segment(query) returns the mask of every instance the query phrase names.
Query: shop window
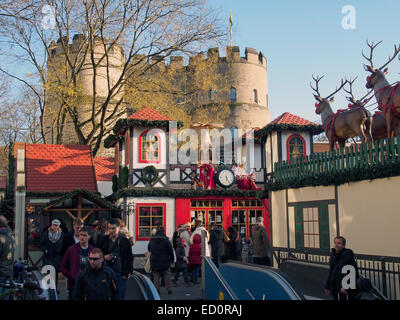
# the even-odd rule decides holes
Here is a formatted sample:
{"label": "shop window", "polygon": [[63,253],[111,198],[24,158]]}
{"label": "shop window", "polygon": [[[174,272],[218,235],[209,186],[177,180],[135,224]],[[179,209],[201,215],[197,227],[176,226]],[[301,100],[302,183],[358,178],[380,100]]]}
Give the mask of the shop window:
{"label": "shop window", "polygon": [[310,249],[330,250],[329,225],[328,205],[322,205],[317,207],[303,207],[299,206],[295,207],[295,238],[296,248],[301,249],[309,248]]}
{"label": "shop window", "polygon": [[137,204],[137,238],[142,240],[151,238],[152,229],[158,226],[165,226],[165,204]]}
{"label": "shop window", "polygon": [[289,162],[299,159],[304,159],[306,156],[306,151],[305,142],[304,138],[299,135],[291,135],[287,140],[287,157]]}
{"label": "shop window", "polygon": [[215,224],[220,226],[223,227],[223,211],[221,210],[209,210],[208,213],[208,225],[212,224],[210,223],[215,223]]}
{"label": "shop window", "polygon": [[244,210],[232,210],[232,226],[236,228],[239,232],[242,238],[245,239],[246,237],[246,226],[247,228],[246,221],[246,211]]}
{"label": "shop window", "polygon": [[223,200],[191,200],[191,209],[190,213],[191,219],[191,223],[194,224],[196,220],[201,220],[207,230],[209,225],[209,224],[213,222],[217,225],[223,226]]}
{"label": "shop window", "polygon": [[160,138],[158,134],[150,133],[147,131],[143,132],[139,138],[139,162],[144,163],[159,163],[161,159],[160,158],[160,149],[161,143]]}

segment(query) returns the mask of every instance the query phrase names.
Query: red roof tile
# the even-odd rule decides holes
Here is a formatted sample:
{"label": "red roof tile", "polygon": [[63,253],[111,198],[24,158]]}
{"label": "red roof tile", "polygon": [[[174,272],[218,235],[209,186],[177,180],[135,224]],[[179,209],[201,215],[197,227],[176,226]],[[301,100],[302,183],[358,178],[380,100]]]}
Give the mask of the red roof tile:
{"label": "red roof tile", "polygon": [[83,188],[93,192],[97,192],[97,186],[90,146],[72,145],[27,144],[26,145],[26,177],[27,191],[36,192],[70,192],[79,188]]}
{"label": "red roof tile", "polygon": [[317,126],[317,124],[315,123],[300,117],[292,114],[288,112],[286,112],[284,113],[272,121],[271,120],[271,125],[272,123],[281,124],[285,124],[304,125],[313,125]]}
{"label": "red roof tile", "polygon": [[115,173],[115,159],[113,158],[101,157],[95,157],[94,159],[96,176],[96,180],[99,181],[112,181],[112,177]]}
{"label": "red roof tile", "polygon": [[145,108],[129,116],[129,119],[146,120],[152,120],[152,121],[156,120],[165,121],[163,120],[171,121],[171,119],[161,114],[149,107],[145,107]]}

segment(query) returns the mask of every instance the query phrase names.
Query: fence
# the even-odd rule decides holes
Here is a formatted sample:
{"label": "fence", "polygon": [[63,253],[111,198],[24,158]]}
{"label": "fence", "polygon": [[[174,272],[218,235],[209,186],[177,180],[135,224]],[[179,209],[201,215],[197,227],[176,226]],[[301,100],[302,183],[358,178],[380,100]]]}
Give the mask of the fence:
{"label": "fence", "polygon": [[273,178],[274,182],[282,183],[316,177],[329,174],[335,174],[339,175],[354,172],[354,169],[375,169],[380,166],[389,166],[395,164],[400,165],[400,136],[393,137],[390,144],[389,139],[377,140],[373,142],[358,144],[328,152],[312,154],[304,158],[276,163]]}
{"label": "fence", "polygon": [[[390,300],[400,300],[400,257],[392,257],[368,255],[355,254],[355,258],[357,263],[360,275],[371,280],[374,286]],[[279,267],[284,260],[293,260],[311,263],[328,265],[329,261],[330,253],[317,250],[309,250],[273,247],[273,253]]]}

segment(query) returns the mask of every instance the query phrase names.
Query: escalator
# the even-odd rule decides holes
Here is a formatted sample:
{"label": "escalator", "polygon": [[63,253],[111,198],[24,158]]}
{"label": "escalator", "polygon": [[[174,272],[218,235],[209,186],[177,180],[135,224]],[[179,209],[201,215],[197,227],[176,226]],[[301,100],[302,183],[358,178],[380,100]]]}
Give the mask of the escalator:
{"label": "escalator", "polygon": [[130,279],[126,283],[126,295],[125,300],[160,300],[159,295],[154,285],[148,277],[138,272],[134,271]]}

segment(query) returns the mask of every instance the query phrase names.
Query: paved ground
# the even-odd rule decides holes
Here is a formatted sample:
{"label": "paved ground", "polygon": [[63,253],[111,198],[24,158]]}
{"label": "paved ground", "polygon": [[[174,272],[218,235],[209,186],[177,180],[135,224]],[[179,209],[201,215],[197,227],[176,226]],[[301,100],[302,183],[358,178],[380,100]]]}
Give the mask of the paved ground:
{"label": "paved ground", "polygon": [[201,283],[194,285],[190,287],[186,287],[182,278],[181,276],[178,281],[178,285],[179,286],[175,287],[172,286],[172,294],[167,294],[167,291],[165,287],[161,287],[160,298],[162,300],[198,300],[202,299],[202,290]]}

